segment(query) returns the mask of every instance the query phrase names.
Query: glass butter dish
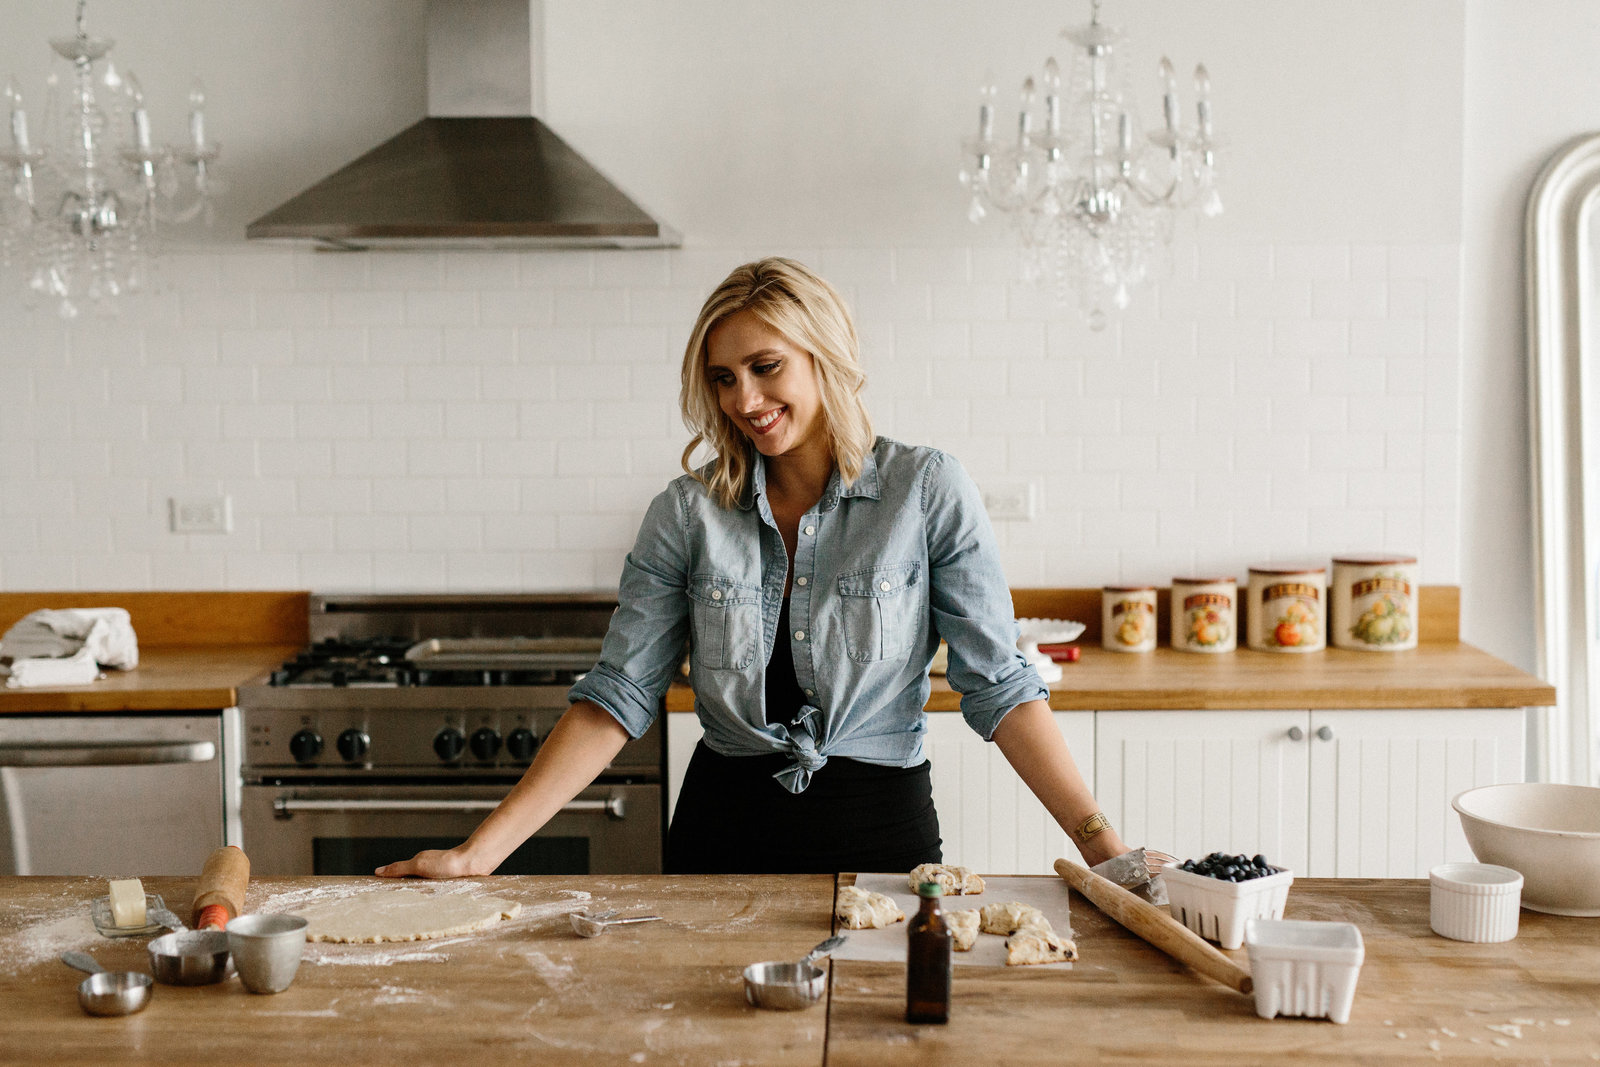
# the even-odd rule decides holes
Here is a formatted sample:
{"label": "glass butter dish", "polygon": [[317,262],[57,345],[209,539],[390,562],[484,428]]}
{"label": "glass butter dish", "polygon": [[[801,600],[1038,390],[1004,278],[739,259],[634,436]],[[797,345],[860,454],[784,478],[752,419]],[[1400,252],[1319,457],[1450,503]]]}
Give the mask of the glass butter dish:
{"label": "glass butter dish", "polygon": [[145,897],[147,922],[143,925],[123,928],[114,924],[108,895],[96,898],[90,901],[90,914],[96,930],[105,937],[114,938],[145,936],[165,931],[168,927],[154,919],[155,912],[165,910],[164,900],[159,894],[147,893]]}

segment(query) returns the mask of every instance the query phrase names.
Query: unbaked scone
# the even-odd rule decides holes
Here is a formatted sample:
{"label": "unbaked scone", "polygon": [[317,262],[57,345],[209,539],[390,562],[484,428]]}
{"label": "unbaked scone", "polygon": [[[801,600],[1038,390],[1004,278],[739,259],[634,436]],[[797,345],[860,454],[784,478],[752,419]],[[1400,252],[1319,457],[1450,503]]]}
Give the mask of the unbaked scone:
{"label": "unbaked scone", "polygon": [[983,893],[985,885],[983,879],[967,867],[932,863],[925,863],[913,869],[909,875],[909,888],[915,893],[923,882],[934,882],[940,885],[945,895],[974,895]]}
{"label": "unbaked scone", "polygon": [[944,920],[953,937],[953,948],[957,951],[969,951],[976,942],[980,927],[980,914],[977,908],[943,912]]}
{"label": "unbaked scone", "polygon": [[883,928],[905,920],[904,913],[892,898],[884,894],[863,890],[855,886],[845,886],[837,892],[836,915],[845,929]]}
{"label": "unbaked scone", "polygon": [[1015,932],[1021,927],[1035,921],[1045,922],[1043,914],[1040,910],[1030,905],[1015,901],[986,905],[981,908],[981,928],[984,933],[1003,935],[1009,935]]}
{"label": "unbaked scone", "polygon": [[1060,936],[1053,930],[1048,921],[1041,916],[1037,921],[1024,924],[1006,939],[1006,965],[1010,966],[1069,962],[1077,959],[1075,943],[1071,940]]}

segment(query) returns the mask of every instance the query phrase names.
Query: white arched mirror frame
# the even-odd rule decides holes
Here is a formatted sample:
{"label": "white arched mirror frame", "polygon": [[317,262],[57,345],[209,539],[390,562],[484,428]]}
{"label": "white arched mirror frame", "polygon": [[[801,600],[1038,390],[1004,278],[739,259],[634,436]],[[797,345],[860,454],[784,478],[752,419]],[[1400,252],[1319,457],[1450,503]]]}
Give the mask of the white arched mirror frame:
{"label": "white arched mirror frame", "polygon": [[1541,676],[1556,687],[1558,703],[1535,726],[1535,772],[1540,780],[1594,784],[1596,728],[1593,700],[1600,677],[1600,570],[1599,453],[1600,421],[1594,377],[1600,366],[1600,210],[1600,135],[1589,134],[1567,143],[1547,164],[1532,187],[1526,218],[1526,247],[1530,417],[1533,465],[1538,669]]}

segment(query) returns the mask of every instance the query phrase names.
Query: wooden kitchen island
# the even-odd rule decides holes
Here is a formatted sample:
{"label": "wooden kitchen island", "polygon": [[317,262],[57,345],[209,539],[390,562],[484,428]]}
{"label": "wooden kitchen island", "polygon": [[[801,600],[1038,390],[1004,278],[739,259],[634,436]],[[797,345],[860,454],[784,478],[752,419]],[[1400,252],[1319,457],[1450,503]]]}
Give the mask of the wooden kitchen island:
{"label": "wooden kitchen island", "polygon": [[[1600,921],[1523,913],[1517,940],[1491,946],[1447,941],[1429,931],[1427,883],[1410,880],[1301,880],[1290,891],[1286,917],[1354,921],[1365,936],[1366,954],[1350,1023],[1256,1017],[1252,1001],[1176,965],[1072,894],[1070,911],[1082,959],[1069,971],[957,966],[951,1024],[915,1027],[902,1022],[904,970],[897,963],[836,962],[826,1002],[801,1012],[759,1012],[743,1002],[740,972],[749,961],[798,957],[829,932],[834,879],[827,876],[642,877],[488,877],[467,883],[406,883],[405,888],[491,893],[523,902],[519,918],[476,936],[395,945],[308,945],[296,982],[281,995],[252,996],[235,980],[202,987],[157,986],[147,1010],[125,1018],[89,1018],[75,1004],[78,974],[55,960],[62,950],[86,950],[108,967],[147,970],[143,938],[104,940],[88,924],[87,901],[105,890],[102,879],[0,878],[0,1063],[406,1063],[960,1064],[1096,1062],[1230,1064],[1310,1060],[1325,1062],[1589,1062],[1600,1049]],[[300,878],[252,882],[248,908],[274,912],[381,883],[371,879]],[[665,921],[615,929],[592,941],[574,936],[564,913],[586,904],[653,911]],[[146,887],[182,909],[193,890],[193,878],[146,878]]]}

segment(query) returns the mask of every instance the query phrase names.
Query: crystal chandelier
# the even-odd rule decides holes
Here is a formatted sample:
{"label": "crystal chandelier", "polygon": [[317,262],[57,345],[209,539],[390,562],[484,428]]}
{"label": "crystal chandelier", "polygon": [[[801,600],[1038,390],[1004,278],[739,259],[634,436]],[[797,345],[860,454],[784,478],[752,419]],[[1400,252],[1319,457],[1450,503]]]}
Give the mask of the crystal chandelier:
{"label": "crystal chandelier", "polygon": [[85,0],[78,0],[75,36],[50,39],[51,48],[72,66],[65,88],[55,72],[48,76],[39,142],[32,139],[20,88],[13,77],[3,93],[10,120],[10,145],[0,146],[0,168],[6,180],[0,199],[0,277],[19,282],[28,305],[53,300],[62,319],[76,319],[86,302],[109,312],[114,298],[146,285],[159,224],[212,218],[212,199],[219,191],[213,168],[220,147],[206,137],[203,92],[197,82],[190,94],[189,141],[181,146],[155,145],[140,83],[131,72],[119,73],[107,56],[115,42],[86,33]]}
{"label": "crystal chandelier", "polygon": [[1163,265],[1179,213],[1194,208],[1209,218],[1221,214],[1222,204],[1215,185],[1215,155],[1208,74],[1203,64],[1195,68],[1194,124],[1181,120],[1176,75],[1169,59],[1160,60],[1163,125],[1148,134],[1143,130],[1117,50],[1126,40],[1121,32],[1100,22],[1100,0],[1092,0],[1091,23],[1061,32],[1076,48],[1064,78],[1054,57],[1045,61],[1041,95],[1032,76],[1023,82],[1016,138],[1002,143],[994,134],[996,91],[992,81],[981,90],[978,136],[963,142],[965,163],[958,177],[970,193],[968,217],[976,224],[994,211],[1008,216],[1020,236],[1023,279],[1046,288],[1063,302],[1074,291],[1091,328],[1103,329],[1109,313],[1127,308],[1133,292]]}

